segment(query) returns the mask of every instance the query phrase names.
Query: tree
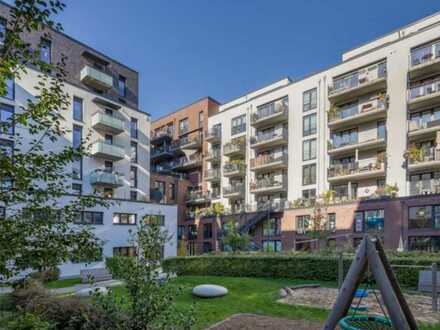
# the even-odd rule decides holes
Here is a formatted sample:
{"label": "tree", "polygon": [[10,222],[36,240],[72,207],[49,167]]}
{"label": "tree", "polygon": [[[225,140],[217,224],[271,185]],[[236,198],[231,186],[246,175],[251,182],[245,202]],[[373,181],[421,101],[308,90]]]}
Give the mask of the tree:
{"label": "tree", "polygon": [[161,263],[163,248],[170,238],[169,234],[154,217],[145,216],[139,225],[136,231],[131,233],[130,245],[137,247],[137,255],[133,257],[120,257],[115,260],[120,263],[119,269],[124,269],[121,276],[124,281],[127,292],[126,301],[119,301],[119,295],[111,290],[109,296],[98,297],[98,304],[114,321],[114,329],[140,330],[145,329],[191,329],[194,323],[193,313],[192,309],[183,313],[177,310],[173,303],[179,290],[172,285],[167,285],[170,279],[169,274],[162,273]]}
{"label": "tree", "polygon": [[98,196],[65,196],[71,189],[71,175],[69,169],[74,161],[87,155],[87,139],[78,146],[63,146],[55,151],[51,151],[44,147],[50,144],[54,144],[70,130],[65,127],[64,120],[70,104],[70,97],[64,90],[66,56],[62,56],[59,62],[51,64],[40,59],[40,46],[26,42],[26,36],[32,33],[42,33],[45,40],[51,40],[52,32],[62,30],[61,25],[53,21],[52,16],[64,10],[66,4],[58,0],[16,0],[7,19],[7,32],[0,50],[0,96],[5,96],[7,92],[7,82],[13,80],[18,81],[29,73],[30,68],[38,72],[38,82],[34,88],[37,95],[27,100],[27,104],[14,112],[10,118],[0,122],[0,133],[13,143],[0,150],[0,206],[6,207],[6,217],[0,221],[0,276],[8,278],[27,268],[42,270],[54,267],[69,260],[95,259],[100,253],[100,243],[89,226],[74,225],[81,210],[99,205],[107,206],[109,204]]}
{"label": "tree", "polygon": [[248,250],[250,243],[251,239],[249,235],[240,233],[232,221],[227,223],[226,223],[224,227],[225,233],[223,240],[223,245],[229,247],[233,252],[244,251]]}

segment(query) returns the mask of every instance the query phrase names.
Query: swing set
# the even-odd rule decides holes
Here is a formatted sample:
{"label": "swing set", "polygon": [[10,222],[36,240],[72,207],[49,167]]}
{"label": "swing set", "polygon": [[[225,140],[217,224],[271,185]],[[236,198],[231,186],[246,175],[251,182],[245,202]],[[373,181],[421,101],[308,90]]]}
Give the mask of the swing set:
{"label": "swing set", "polygon": [[[359,246],[355,257],[350,267],[339,293],[336,301],[323,329],[326,330],[333,330],[338,326],[344,330],[358,330],[362,329],[369,330],[385,330],[389,329],[402,330],[414,330],[418,329],[413,315],[403,295],[397,280],[387,259],[383,248],[378,238],[370,238],[367,234],[363,239]],[[374,296],[380,308],[383,315],[373,315],[359,314],[360,311],[365,309],[361,303],[366,294],[360,294],[360,291],[367,292],[371,292]],[[382,300],[378,297],[374,284],[376,284],[381,294]],[[363,281],[366,285],[366,289],[357,290]],[[353,300],[357,295],[359,298],[357,304],[353,304]],[[349,313],[350,308],[353,312]],[[363,280],[367,278],[366,282]]]}

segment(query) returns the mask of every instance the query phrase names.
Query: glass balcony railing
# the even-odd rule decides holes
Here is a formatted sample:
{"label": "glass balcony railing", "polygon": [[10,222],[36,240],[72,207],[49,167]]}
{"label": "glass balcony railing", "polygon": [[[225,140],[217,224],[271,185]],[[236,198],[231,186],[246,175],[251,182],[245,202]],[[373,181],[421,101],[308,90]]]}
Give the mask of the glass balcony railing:
{"label": "glass balcony railing", "polygon": [[223,168],[224,174],[225,175],[226,175],[237,172],[244,174],[246,169],[246,167],[244,163],[226,163]]}
{"label": "glass balcony railing", "polygon": [[276,200],[259,201],[254,205],[252,205],[250,212],[272,211],[277,212],[282,211],[288,208],[289,208],[289,204],[287,200],[288,199],[274,199]]}
{"label": "glass balcony railing", "polygon": [[329,86],[329,96],[353,89],[380,79],[386,77],[386,61],[381,63],[372,65],[372,66],[362,69],[339,78],[333,80],[333,86]]}
{"label": "glass balcony railing", "polygon": [[210,169],[205,172],[205,179],[208,180],[220,180],[221,176],[220,170],[218,169]]}
{"label": "glass balcony railing", "polygon": [[255,168],[262,167],[267,165],[268,166],[272,164],[276,164],[280,162],[282,162],[282,164],[287,165],[288,156],[287,155],[283,155],[276,157],[272,154],[268,155],[262,155],[250,160],[252,161],[250,163],[251,168]]}
{"label": "glass balcony railing", "polygon": [[424,180],[412,181],[410,183],[410,195],[415,195],[432,194],[436,194],[440,193],[440,180],[436,179],[428,179]]}
{"label": "glass balcony railing", "polygon": [[113,87],[113,77],[105,73],[87,65],[81,70],[80,76],[80,80],[84,83],[94,88],[101,90],[107,90]]}
{"label": "glass balcony railing", "polygon": [[118,172],[112,172],[100,169],[95,169],[90,175],[90,184],[93,185],[111,187],[119,187],[124,185],[124,175]]}
{"label": "glass balcony railing", "polygon": [[258,179],[250,183],[250,189],[251,191],[271,189],[273,188],[280,187],[284,188],[287,181],[287,179],[284,175],[282,178],[277,178],[271,177],[262,179]]}
{"label": "glass balcony railing", "polygon": [[434,147],[430,147],[432,148],[425,148],[413,149],[417,151],[418,152],[411,152],[411,150],[408,154],[409,165],[424,163],[434,161],[439,161],[440,159],[440,152]]}
{"label": "glass balcony railing", "polygon": [[361,114],[368,113],[369,111],[380,110],[385,110],[386,108],[385,96],[370,101],[362,104],[358,103],[353,103],[346,106],[337,108],[333,111],[329,111],[329,122],[333,122],[339,120],[354,117]]}
{"label": "glass balcony railing", "polygon": [[434,119],[426,121],[421,119],[418,119],[410,120],[408,124],[408,128],[409,132],[412,132],[424,129],[427,129],[440,126],[440,118],[436,119]]}
{"label": "glass balcony railing", "polygon": [[287,115],[288,111],[288,104],[287,100],[288,99],[277,102],[273,102],[269,104],[259,107],[255,113],[253,113],[251,118],[252,122],[253,123],[264,120],[266,118],[271,117],[277,114],[282,114]]}
{"label": "glass balcony railing", "polygon": [[205,158],[207,160],[219,160],[221,157],[221,153],[219,149],[215,149],[208,152]]}
{"label": "glass balcony railing", "polygon": [[243,143],[226,143],[224,147],[224,154],[227,155],[238,153],[245,153],[245,144]]}
{"label": "glass balcony railing", "polygon": [[151,157],[158,157],[158,156],[170,153],[171,155],[171,150],[169,146],[162,146],[160,147],[156,147],[152,148],[151,155]]}
{"label": "glass balcony railing", "polygon": [[198,190],[196,191],[192,191],[188,192],[187,198],[187,202],[200,202],[207,201],[209,200],[209,196],[208,193],[203,191]]}
{"label": "glass balcony railing", "polygon": [[242,182],[241,184],[234,184],[229,186],[223,187],[223,195],[228,196],[226,195],[241,194],[239,195],[244,194],[245,190],[245,186]]}
{"label": "glass balcony railing", "polygon": [[439,42],[432,44],[412,50],[410,56],[410,66],[412,67],[416,67],[423,64],[431,62],[440,57],[440,42]]}
{"label": "glass balcony railing", "polygon": [[221,139],[221,129],[219,128],[212,128],[207,130],[205,136],[206,134],[206,140],[217,140]]}
{"label": "glass balcony railing", "polygon": [[153,132],[152,137],[151,136],[152,141],[159,139],[164,138],[172,139],[173,135],[173,129],[167,128],[165,129],[158,130]]}
{"label": "glass balcony railing", "polygon": [[370,172],[384,170],[384,162],[379,162],[371,163],[364,166],[359,166],[359,162],[351,162],[353,163],[340,164],[330,165],[328,169],[328,177],[331,178],[349,175],[358,174],[362,174]]}
{"label": "glass balcony railing", "polygon": [[438,78],[431,80],[422,82],[422,83],[410,87],[409,94],[409,99],[412,100],[429,95],[437,93],[440,91],[440,78]]}
{"label": "glass balcony railing", "polygon": [[240,124],[242,125],[233,126],[231,130],[231,135],[234,135],[242,133],[246,131],[246,124]]}
{"label": "glass balcony railing", "polygon": [[102,129],[106,131],[109,131],[113,133],[118,133],[123,132],[125,128],[124,121],[120,119],[110,115],[100,112],[96,112],[92,117],[92,126],[96,129]]}
{"label": "glass balcony railing", "polygon": [[266,132],[258,134],[257,135],[256,137],[251,138],[251,145],[255,145],[261,143],[268,142],[272,140],[279,139],[283,139],[287,141],[287,137],[288,133],[287,134],[287,129],[284,128],[280,130],[269,131],[271,132]]}
{"label": "glass balcony railing", "polygon": [[92,144],[91,153],[93,156],[98,157],[106,158],[112,160],[119,160],[124,158],[125,156],[125,151],[123,147],[113,144],[109,144],[103,141],[98,141]]}
{"label": "glass balcony railing", "polygon": [[177,160],[173,163],[173,167],[176,168],[184,168],[190,166],[195,166],[202,162],[202,158],[200,154],[196,154],[189,157],[183,157]]}

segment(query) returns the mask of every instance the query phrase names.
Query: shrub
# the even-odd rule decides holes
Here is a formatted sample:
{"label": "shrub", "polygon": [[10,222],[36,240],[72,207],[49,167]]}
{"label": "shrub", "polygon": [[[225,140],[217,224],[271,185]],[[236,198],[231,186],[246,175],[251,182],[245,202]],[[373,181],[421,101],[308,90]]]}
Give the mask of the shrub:
{"label": "shrub", "polygon": [[21,283],[11,294],[11,299],[14,305],[20,309],[25,309],[27,305],[30,301],[43,299],[49,296],[47,289],[43,286],[41,282],[31,279],[29,279]]}
{"label": "shrub", "polygon": [[60,269],[56,267],[54,268],[53,268],[41,271],[31,273],[29,276],[30,277],[34,279],[42,281],[44,283],[46,283],[50,281],[55,281],[59,279],[60,273]]}
{"label": "shrub", "polygon": [[[192,257],[178,257],[166,259],[163,264],[164,270],[168,272],[174,272],[179,275],[199,275],[203,276],[207,275],[222,276],[245,277],[269,277],[321,281],[337,281],[338,275],[338,260],[337,256],[324,256],[305,254],[285,254],[273,255],[212,255]],[[410,287],[417,287],[418,279],[419,268],[407,268],[400,267],[395,269],[395,273],[401,286]],[[440,263],[440,257],[437,256],[437,260],[430,258],[414,258],[406,257],[400,258],[395,257],[388,259],[392,265],[412,265],[429,267],[434,262]],[[352,261],[352,257],[344,257],[344,271],[347,272]]]}
{"label": "shrub", "polygon": [[48,330],[55,329],[55,327],[49,323],[43,320],[34,314],[24,313],[17,316],[12,320],[7,323],[7,329],[10,330]]}
{"label": "shrub", "polygon": [[134,258],[132,257],[128,257],[120,256],[118,257],[107,257],[105,263],[106,261],[106,267],[110,272],[111,273],[113,278],[117,279],[121,279],[125,276],[122,275],[126,272],[127,269],[131,269],[129,264],[134,262]]}

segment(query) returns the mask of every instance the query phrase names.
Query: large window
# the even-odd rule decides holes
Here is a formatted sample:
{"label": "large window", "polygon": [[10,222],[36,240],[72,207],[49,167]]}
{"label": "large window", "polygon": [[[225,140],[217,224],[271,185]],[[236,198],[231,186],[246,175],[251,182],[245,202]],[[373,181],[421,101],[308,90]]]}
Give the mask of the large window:
{"label": "large window", "polygon": [[[72,178],[74,179],[81,180],[82,178],[82,157],[78,157],[73,160],[72,165]],[[82,128],[83,127],[74,125],[73,128],[73,139],[72,144],[73,148],[78,148],[81,146],[82,140]]]}
{"label": "large window", "polygon": [[263,236],[276,236],[281,234],[281,232],[280,223],[278,218],[270,218],[263,223]]}
{"label": "large window", "polygon": [[334,213],[328,213],[327,218],[327,224],[328,228],[330,231],[334,231],[336,228],[336,214]]}
{"label": "large window", "polygon": [[77,121],[82,121],[83,119],[83,100],[77,97],[74,97],[73,100],[73,119]]}
{"label": "large window", "polygon": [[138,146],[136,142],[131,142],[131,162],[136,163],[137,163],[138,159]]}
{"label": "large window", "polygon": [[103,223],[103,212],[83,211],[81,211],[78,218],[75,222],[76,224],[95,225],[102,225]]}
{"label": "large window", "polygon": [[316,164],[309,164],[311,165],[307,165],[303,166],[302,181],[302,182],[304,186],[307,185],[315,184],[316,182]]}
{"label": "large window", "polygon": [[306,161],[311,160],[316,158],[316,139],[310,139],[312,140],[307,140],[303,141],[303,161]]}
{"label": "large window", "polygon": [[429,228],[440,229],[440,205],[428,205],[426,206],[409,207],[409,221],[408,226],[412,229],[425,228]]}
{"label": "large window", "polygon": [[355,212],[354,221],[354,232],[361,232],[368,231],[383,232],[384,228],[385,221],[384,214],[384,209],[374,209],[376,210],[360,211]]}
{"label": "large window", "polygon": [[124,97],[125,98],[127,93],[126,92],[126,78],[122,76],[119,76],[118,83],[118,92],[120,97]]}
{"label": "large window", "polygon": [[4,97],[8,99],[13,100],[15,99],[15,86],[14,79],[7,79],[5,80],[6,86],[6,92],[4,96]]}
{"label": "large window", "polygon": [[144,223],[148,225],[149,224],[156,224],[160,226],[164,226],[165,224],[165,216],[163,215],[145,215],[143,218]]}
{"label": "large window", "polygon": [[303,136],[307,136],[311,135],[316,134],[317,130],[316,119],[316,114],[312,114],[303,117]]}
{"label": "large window", "polygon": [[45,63],[50,64],[51,64],[51,41],[46,39],[41,39],[40,44],[40,60]]}
{"label": "large window", "polygon": [[280,252],[282,249],[282,244],[280,240],[263,240],[262,244],[263,246],[263,251],[268,252]]}
{"label": "large window", "polygon": [[303,93],[303,110],[304,112],[315,109],[317,106],[317,90],[318,89],[314,88]]}
{"label": "large window", "polygon": [[307,189],[302,191],[302,198],[307,199],[315,199],[316,197],[316,189]]}
{"label": "large window", "polygon": [[3,45],[5,41],[6,37],[6,33],[7,29],[6,30],[7,25],[7,21],[3,18],[0,17],[0,45]]}
{"label": "large window", "polygon": [[137,221],[136,218],[136,214],[120,213],[114,213],[113,216],[113,224],[118,225],[136,225]]}
{"label": "large window", "polygon": [[416,236],[414,237],[409,237],[408,240],[408,246],[409,250],[415,250],[431,252],[439,252],[440,250],[440,237],[432,236]]}
{"label": "large window", "polygon": [[137,180],[137,167],[133,166],[131,166],[130,171],[130,185],[132,188],[136,188],[138,183]]}
{"label": "large window", "polygon": [[179,134],[181,135],[186,134],[189,130],[189,122],[188,118],[185,118],[179,121]]}
{"label": "large window", "polygon": [[205,223],[203,226],[203,238],[206,239],[211,239],[212,237],[212,224],[210,223]]}
{"label": "large window", "polygon": [[175,200],[177,199],[177,188],[175,183],[169,183],[169,191],[170,199],[174,201]]}
{"label": "large window", "polygon": [[385,139],[386,137],[386,122],[384,121],[381,121],[377,122],[377,138],[380,139]]}
{"label": "large window", "polygon": [[358,132],[357,128],[353,128],[355,129],[351,129],[335,133],[332,134],[332,147],[335,148],[343,147],[343,146],[355,144],[358,142]]}
{"label": "large window", "polygon": [[199,127],[203,127],[204,121],[204,113],[205,112],[201,111],[200,110],[198,118],[199,122]]}
{"label": "large window", "polygon": [[131,246],[127,246],[125,247],[113,247],[113,256],[126,256],[133,257],[137,255],[137,252],[136,247]]}
{"label": "large window", "polygon": [[302,215],[296,217],[296,227],[298,232],[302,233],[309,229],[310,223],[310,215]]}
{"label": "large window", "polygon": [[188,228],[188,239],[191,240],[196,240],[197,238],[197,226],[195,225],[189,225]]}
{"label": "large window", "polygon": [[0,133],[11,135],[15,134],[14,133],[13,114],[14,116],[14,107],[6,104],[0,104]]}
{"label": "large window", "polygon": [[246,115],[242,115],[237,117],[236,117],[231,120],[231,135],[235,135],[246,131]]}
{"label": "large window", "polygon": [[130,133],[132,138],[138,138],[138,120],[134,118],[131,118],[130,125]]}

